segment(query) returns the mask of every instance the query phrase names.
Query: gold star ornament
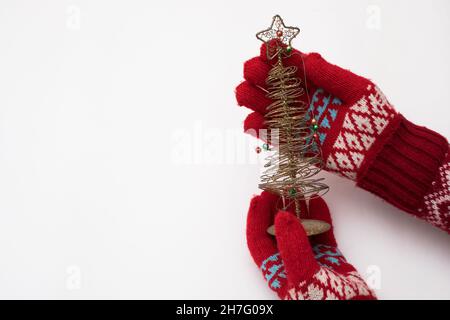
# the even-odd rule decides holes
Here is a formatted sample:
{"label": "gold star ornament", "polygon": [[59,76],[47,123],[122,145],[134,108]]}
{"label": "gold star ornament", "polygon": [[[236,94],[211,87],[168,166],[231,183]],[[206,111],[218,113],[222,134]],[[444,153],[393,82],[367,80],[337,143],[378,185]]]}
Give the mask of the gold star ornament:
{"label": "gold star ornament", "polygon": [[[282,19],[279,15],[274,15],[271,26],[267,29],[257,33],[256,36],[258,39],[267,44],[272,40],[277,39],[282,43],[287,46],[287,48],[291,49],[291,41],[300,33],[300,29],[296,27],[286,27]],[[269,51],[268,54],[269,57]]]}

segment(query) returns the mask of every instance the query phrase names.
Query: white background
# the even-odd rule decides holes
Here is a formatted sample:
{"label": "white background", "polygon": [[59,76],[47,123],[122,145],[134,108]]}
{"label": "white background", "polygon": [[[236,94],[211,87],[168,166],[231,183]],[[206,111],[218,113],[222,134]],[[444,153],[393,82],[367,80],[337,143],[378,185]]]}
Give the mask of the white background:
{"label": "white background", "polygon": [[[256,143],[242,135],[242,122],[248,112],[236,106],[233,89],[242,79],[242,63],[259,52],[260,44],[253,34],[269,26],[272,15],[279,13],[288,25],[298,25],[302,31],[294,45],[305,52],[317,51],[329,60],[374,80],[400,112],[415,123],[428,126],[449,138],[450,65],[449,58],[450,2],[446,1],[211,1],[114,1],[70,0],[38,1],[0,0],[0,298],[274,298],[248,253],[245,237],[245,221],[250,197],[258,192],[259,168],[248,156]],[[369,266],[376,265],[381,272],[381,288],[376,291],[380,298],[450,298],[450,255],[448,235],[399,211],[344,179],[324,173],[331,190],[326,197],[331,209],[341,250],[366,278]],[[224,140],[230,135],[238,141],[227,146]],[[187,147],[185,157],[179,157],[180,146]],[[245,151],[237,147],[244,140]]]}

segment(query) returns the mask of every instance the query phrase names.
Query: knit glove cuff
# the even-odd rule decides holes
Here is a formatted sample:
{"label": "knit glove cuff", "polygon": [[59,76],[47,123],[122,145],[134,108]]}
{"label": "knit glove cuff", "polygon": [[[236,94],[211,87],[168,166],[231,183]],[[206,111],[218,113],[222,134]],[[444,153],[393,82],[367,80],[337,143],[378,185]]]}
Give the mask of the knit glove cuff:
{"label": "knit glove cuff", "polygon": [[[397,207],[431,223],[449,233],[449,188],[448,155],[449,147],[447,139],[435,132],[422,126],[418,126],[409,121],[399,114],[398,119],[392,129],[391,135],[381,147],[374,158],[359,175],[357,182],[359,186],[379,196]],[[438,210],[442,216],[440,219],[430,219],[433,210],[426,210],[425,199],[433,191],[429,188],[436,189],[436,197],[440,198],[440,206]]]}

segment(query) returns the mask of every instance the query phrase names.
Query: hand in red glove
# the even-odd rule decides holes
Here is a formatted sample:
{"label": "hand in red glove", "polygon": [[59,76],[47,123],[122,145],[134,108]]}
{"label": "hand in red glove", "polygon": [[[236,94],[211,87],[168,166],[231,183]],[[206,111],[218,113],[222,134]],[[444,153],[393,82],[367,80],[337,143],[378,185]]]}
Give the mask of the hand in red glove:
{"label": "hand in red glove", "polygon": [[[338,299],[342,300],[357,299],[375,299],[375,296],[353,266],[347,262],[338,249],[333,233],[333,227],[325,233],[308,238],[302,225],[293,213],[277,210],[276,205],[279,197],[264,191],[260,196],[254,197],[251,202],[247,220],[247,240],[249,249],[255,262],[261,269],[269,287],[275,291],[281,299],[307,300]],[[328,207],[322,198],[310,199],[308,218],[320,219],[332,224]],[[275,214],[275,224],[276,238],[268,234],[266,230],[273,223]],[[306,203],[302,202],[302,212],[307,212]]]}
{"label": "hand in red glove", "polygon": [[[425,220],[450,233],[450,200],[449,145],[444,137],[426,128],[415,125],[407,120],[393,108],[381,91],[369,80],[327,62],[318,53],[304,54],[294,50],[291,56],[285,59],[285,64],[297,66],[297,76],[305,83],[305,73],[307,94],[301,96],[309,105],[310,117],[314,117],[319,127],[318,134],[325,163],[325,169],[356,181],[357,185],[375,194],[401,209]],[[261,55],[246,62],[244,66],[244,81],[236,88],[236,97],[239,105],[247,107],[254,111],[245,120],[244,127],[245,131],[264,129],[264,117],[267,107],[272,101],[266,97],[265,80],[273,62],[267,60],[265,44],[261,48]]]}

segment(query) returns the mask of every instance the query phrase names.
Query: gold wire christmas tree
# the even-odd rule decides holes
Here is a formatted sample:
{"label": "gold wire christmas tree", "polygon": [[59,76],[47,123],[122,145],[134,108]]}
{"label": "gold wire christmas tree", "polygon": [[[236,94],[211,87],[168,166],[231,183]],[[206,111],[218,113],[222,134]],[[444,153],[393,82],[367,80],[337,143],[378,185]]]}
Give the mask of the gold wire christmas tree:
{"label": "gold wire christmas tree", "polygon": [[[262,189],[279,195],[282,200],[282,209],[289,207],[293,204],[298,218],[302,215],[300,201],[325,193],[328,189],[327,185],[322,182],[323,178],[314,177],[322,169],[322,158],[319,145],[316,141],[317,137],[316,131],[318,127],[315,120],[307,121],[308,104],[301,99],[307,92],[301,79],[297,77],[297,66],[284,66],[284,60],[293,54],[291,42],[300,32],[299,28],[285,26],[280,16],[276,15],[273,19],[271,27],[258,33],[257,38],[266,43],[268,61],[275,61],[266,80],[267,90],[267,97],[274,101],[268,106],[265,122],[270,133],[271,143],[274,149],[268,157],[259,187]],[[327,231],[331,226],[327,223],[322,221],[310,219],[301,219],[302,223],[308,235],[318,234]],[[269,233],[274,234],[273,226],[268,229]]]}

